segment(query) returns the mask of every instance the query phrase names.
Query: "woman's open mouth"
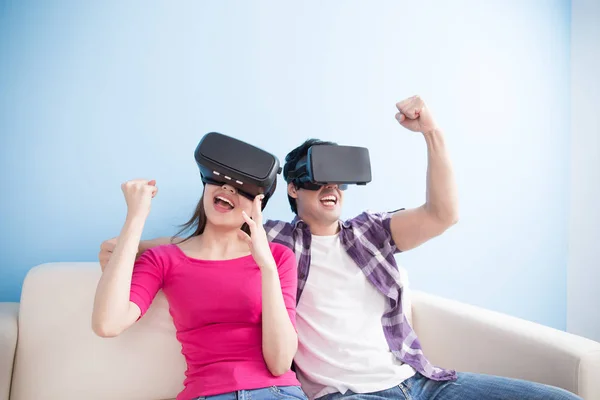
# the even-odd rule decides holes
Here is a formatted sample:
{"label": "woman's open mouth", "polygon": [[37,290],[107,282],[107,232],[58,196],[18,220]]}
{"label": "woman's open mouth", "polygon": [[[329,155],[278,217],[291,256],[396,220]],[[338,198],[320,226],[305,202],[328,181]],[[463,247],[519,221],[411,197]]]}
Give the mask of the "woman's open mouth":
{"label": "woman's open mouth", "polygon": [[218,195],[214,197],[213,203],[216,210],[220,212],[228,212],[234,209],[235,207],[233,200],[223,195]]}

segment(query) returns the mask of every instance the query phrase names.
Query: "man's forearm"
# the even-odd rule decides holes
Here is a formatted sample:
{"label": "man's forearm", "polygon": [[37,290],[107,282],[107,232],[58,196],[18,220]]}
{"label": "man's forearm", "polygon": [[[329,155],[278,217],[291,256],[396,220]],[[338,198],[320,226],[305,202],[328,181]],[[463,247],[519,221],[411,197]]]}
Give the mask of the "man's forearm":
{"label": "man's forearm", "polygon": [[424,136],[427,144],[428,158],[427,181],[427,190],[425,207],[428,213],[444,224],[451,225],[457,222],[458,218],[458,200],[457,189],[453,170],[446,147],[443,134],[438,128],[429,132],[425,132]]}
{"label": "man's forearm", "polygon": [[140,243],[138,249],[138,256],[141,254],[145,251],[150,249],[161,245],[170,244],[171,242],[171,237],[163,237],[159,238],[140,241]]}

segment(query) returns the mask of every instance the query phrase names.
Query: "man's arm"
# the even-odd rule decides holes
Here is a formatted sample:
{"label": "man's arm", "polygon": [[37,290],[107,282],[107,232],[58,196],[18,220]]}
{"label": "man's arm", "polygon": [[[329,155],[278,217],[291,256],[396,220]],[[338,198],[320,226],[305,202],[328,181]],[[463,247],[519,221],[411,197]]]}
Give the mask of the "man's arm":
{"label": "man's arm", "polygon": [[416,96],[396,104],[399,112],[396,116],[401,125],[410,130],[423,133],[427,145],[428,161],[426,191],[426,203],[419,207],[396,212],[393,216],[391,222],[391,233],[397,248],[402,251],[410,250],[441,234],[458,221],[458,207],[457,190],[454,175],[442,132],[437,126],[425,104],[420,98]]}
{"label": "man's arm", "polygon": [[[117,238],[113,238],[103,242],[101,245],[100,251],[98,256],[101,268],[103,272],[113,253],[117,243]],[[159,246],[165,244],[171,243],[171,237],[162,237],[154,239],[141,241],[140,240],[136,257],[136,258],[140,256],[143,252],[151,248]]]}
{"label": "man's arm", "polygon": [[[282,244],[291,249],[294,250],[292,235],[292,226],[288,223],[281,221],[269,220],[263,225],[268,235],[268,240],[273,242]],[[162,237],[153,239],[140,241],[136,258],[140,256],[144,252],[149,249],[159,246],[172,243],[180,243],[178,242],[184,238],[175,238],[173,241],[171,237]],[[102,242],[98,257],[102,272],[108,263],[117,243],[117,238],[112,238]]]}

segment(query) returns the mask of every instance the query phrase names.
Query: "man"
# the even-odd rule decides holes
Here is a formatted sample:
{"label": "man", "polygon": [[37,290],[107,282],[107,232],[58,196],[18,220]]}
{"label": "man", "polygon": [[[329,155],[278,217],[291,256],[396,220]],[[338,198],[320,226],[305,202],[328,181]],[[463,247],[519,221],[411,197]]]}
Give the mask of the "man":
{"label": "man", "polygon": [[[310,399],[337,400],[343,398],[378,399],[382,398],[426,400],[515,399],[579,399],[574,395],[561,389],[534,383],[498,377],[456,372],[433,366],[425,356],[406,315],[403,287],[404,281],[395,262],[394,254],[412,249],[441,234],[458,221],[458,211],[456,186],[443,135],[422,99],[415,95],[397,104],[396,118],[403,127],[423,134],[428,149],[428,161],[426,202],[420,207],[388,213],[363,213],[342,223],[340,219],[344,196],[340,186],[333,184],[318,185],[301,179],[296,173],[296,166],[305,159],[310,147],[333,143],[314,140],[307,141],[287,155],[283,173],[287,183],[288,200],[296,217],[292,222],[268,221],[265,226],[269,239],[287,246],[295,251],[298,263],[297,325],[299,346],[294,360],[297,374]],[[114,241],[107,241],[101,246],[100,261],[105,264],[114,245]],[[164,243],[170,239],[158,239],[143,243],[140,250]]]}

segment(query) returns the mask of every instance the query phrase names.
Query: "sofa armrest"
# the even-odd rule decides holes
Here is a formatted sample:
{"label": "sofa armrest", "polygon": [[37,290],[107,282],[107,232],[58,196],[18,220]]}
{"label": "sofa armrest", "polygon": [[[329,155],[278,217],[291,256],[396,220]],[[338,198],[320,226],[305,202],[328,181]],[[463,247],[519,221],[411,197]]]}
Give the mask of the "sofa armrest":
{"label": "sofa armrest", "polygon": [[16,349],[18,332],[18,315],[19,303],[13,303],[0,302],[0,400],[8,400],[11,385],[14,359]]}
{"label": "sofa armrest", "polygon": [[489,374],[521,379],[543,383],[563,388],[581,396],[585,399],[600,399],[600,380],[597,375],[600,370],[600,343],[545,326],[496,312],[420,292],[414,290],[412,301],[413,324],[426,355],[436,365],[461,371]]}

